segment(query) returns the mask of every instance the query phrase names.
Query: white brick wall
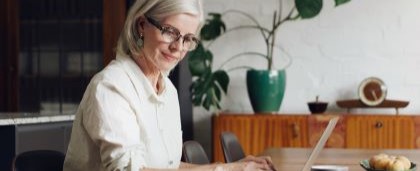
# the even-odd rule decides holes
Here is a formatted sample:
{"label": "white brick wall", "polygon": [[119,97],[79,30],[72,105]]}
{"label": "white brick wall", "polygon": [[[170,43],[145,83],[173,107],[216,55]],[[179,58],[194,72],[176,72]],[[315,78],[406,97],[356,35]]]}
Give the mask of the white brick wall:
{"label": "white brick wall", "polygon": [[[336,112],[346,111],[335,106],[335,101],[341,99],[357,98],[356,92],[359,84],[365,77],[374,76],[381,77],[388,87],[388,99],[395,99],[411,101],[408,107],[399,111],[404,114],[420,114],[420,0],[353,0],[347,4],[333,8],[333,0],[324,0],[324,10],[315,19],[288,22],[282,25],[277,34],[277,42],[289,55],[293,62],[287,69],[286,93],[279,113],[309,113],[306,103],[313,100],[316,95],[320,95],[321,100],[330,102],[328,110]],[[255,31],[246,30],[239,32],[232,33],[215,43],[211,48],[214,55],[214,64],[216,68],[229,57],[237,53],[249,50],[264,52],[265,47],[260,35]],[[264,25],[270,25],[273,10],[278,6],[277,0],[206,0],[205,5],[205,11],[222,12],[229,9],[237,9],[246,11],[253,15]],[[225,100],[224,106],[226,111],[243,112],[252,112],[245,85],[245,71],[236,71],[229,73],[231,80],[228,96]],[[200,108],[194,108],[195,138],[201,141],[208,149],[210,144],[210,134],[198,134],[203,131],[209,131],[210,127],[209,118],[210,114]],[[263,68],[266,62],[255,57],[236,61],[232,63],[228,67],[251,63],[258,68]],[[355,113],[395,113],[393,109],[356,109]],[[286,53],[277,50],[275,60],[277,67],[284,66]],[[251,23],[245,18],[231,15],[229,26],[240,23]],[[291,4],[291,0],[285,0],[287,4]]]}

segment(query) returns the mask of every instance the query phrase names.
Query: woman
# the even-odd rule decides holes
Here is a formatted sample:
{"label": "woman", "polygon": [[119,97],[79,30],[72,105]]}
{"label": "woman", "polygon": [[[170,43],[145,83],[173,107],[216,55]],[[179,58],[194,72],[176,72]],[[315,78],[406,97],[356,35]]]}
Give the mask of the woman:
{"label": "woman", "polygon": [[226,164],[215,164],[199,166],[180,162],[182,146],[182,136],[179,106],[177,91],[166,76],[186,54],[197,46],[198,41],[196,34],[203,23],[203,13],[201,0],[137,0],[129,11],[123,31],[120,36],[117,49],[117,57],[103,70],[92,79],[79,106],[73,126],[72,134],[64,165],[64,171],[99,170],[150,170],[169,169],[192,170],[268,170],[270,162],[269,158],[262,158],[248,157],[241,162]]}

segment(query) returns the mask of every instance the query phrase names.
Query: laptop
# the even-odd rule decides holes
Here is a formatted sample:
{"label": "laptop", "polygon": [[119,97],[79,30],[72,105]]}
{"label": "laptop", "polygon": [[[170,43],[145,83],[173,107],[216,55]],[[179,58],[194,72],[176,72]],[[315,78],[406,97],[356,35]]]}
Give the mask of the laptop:
{"label": "laptop", "polygon": [[327,141],[336,125],[339,119],[339,117],[335,117],[330,119],[328,124],[326,128],[321,136],[321,137],[312,151],[302,170],[303,171],[310,171],[310,170],[316,159],[319,155],[321,151],[324,147]]}

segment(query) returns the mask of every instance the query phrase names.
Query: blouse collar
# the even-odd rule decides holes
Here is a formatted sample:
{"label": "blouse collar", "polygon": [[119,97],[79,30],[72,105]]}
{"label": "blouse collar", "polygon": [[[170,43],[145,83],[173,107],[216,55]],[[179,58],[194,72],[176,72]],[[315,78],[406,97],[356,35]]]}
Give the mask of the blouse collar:
{"label": "blouse collar", "polygon": [[[116,60],[121,61],[124,66],[124,69],[130,78],[130,79],[134,85],[137,92],[140,97],[140,94],[144,94],[149,98],[156,100],[158,102],[162,103],[165,101],[163,100],[166,95],[166,83],[165,76],[161,73],[158,79],[159,84],[162,85],[162,88],[158,95],[158,92],[157,94],[151,83],[139,66],[138,66],[132,58],[127,56],[117,55]],[[142,87],[144,88],[143,92],[140,88]]]}

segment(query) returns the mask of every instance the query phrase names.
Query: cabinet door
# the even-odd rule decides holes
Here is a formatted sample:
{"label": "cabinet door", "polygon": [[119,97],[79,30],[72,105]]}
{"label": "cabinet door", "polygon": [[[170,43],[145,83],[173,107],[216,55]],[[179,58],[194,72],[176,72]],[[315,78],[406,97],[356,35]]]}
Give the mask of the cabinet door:
{"label": "cabinet door", "polygon": [[349,116],[347,119],[347,148],[370,148],[374,149],[387,148],[414,148],[414,139],[415,135],[414,128],[414,122],[412,117],[406,116]]}
{"label": "cabinet door", "polygon": [[234,133],[238,138],[246,154],[251,155],[257,155],[262,153],[266,149],[272,147],[308,147],[307,120],[307,116],[261,115],[221,115],[213,117],[213,157],[215,161],[224,161],[223,155],[220,143],[220,134],[224,131],[229,131]]}
{"label": "cabinet door", "polygon": [[72,122],[64,122],[60,123],[50,123],[40,124],[20,125],[16,127],[16,154],[18,154],[27,151],[45,149],[60,151],[66,153],[67,148],[69,141],[70,134],[72,125]]}
{"label": "cabinet door", "polygon": [[396,141],[396,148],[416,148],[416,138],[415,125],[415,121],[414,117],[410,116],[406,116],[402,117],[398,117],[397,122],[397,128],[399,128],[395,131],[397,132],[395,137]]}
{"label": "cabinet door", "polygon": [[222,115],[218,116],[214,116],[213,119],[213,132],[212,130],[213,136],[213,160],[217,162],[224,162],[223,152],[221,147],[220,138],[221,133],[225,131],[229,131],[235,134],[240,142],[246,154],[249,154],[250,144],[251,138],[250,134],[251,128],[251,119],[252,118],[248,117],[233,115],[228,115],[220,116]]}
{"label": "cabinet door", "polygon": [[[328,124],[331,118],[337,116],[335,115],[312,115],[308,117],[308,123],[309,145],[313,147],[314,146],[316,145],[322,135]],[[338,148],[344,148],[345,146],[345,135],[346,129],[345,123],[346,117],[340,117],[340,118],[332,133],[328,139],[325,145],[325,147]]]}
{"label": "cabinet door", "polygon": [[261,154],[265,149],[273,147],[308,147],[307,121],[307,117],[305,116],[265,115],[253,115],[255,116],[250,116],[251,128],[248,132],[243,132],[249,135],[249,141],[244,142],[244,149],[247,154],[256,155]]}
{"label": "cabinet door", "polygon": [[264,137],[259,137],[265,141],[265,146],[256,150],[260,152],[270,147],[309,147],[308,140],[308,131],[307,116],[282,116],[280,117],[276,116],[268,117],[267,123],[263,123],[259,124],[260,128],[266,129],[265,131],[261,131],[257,134],[253,134],[257,136],[263,134],[263,132],[267,132],[267,135]]}

